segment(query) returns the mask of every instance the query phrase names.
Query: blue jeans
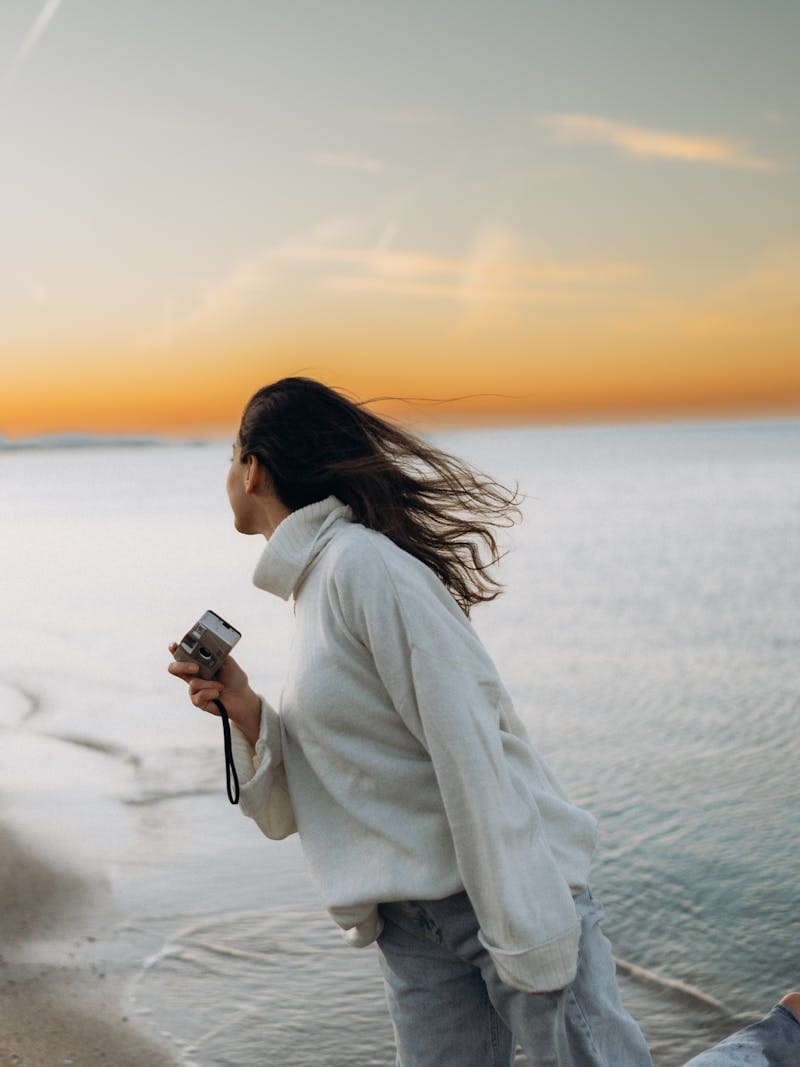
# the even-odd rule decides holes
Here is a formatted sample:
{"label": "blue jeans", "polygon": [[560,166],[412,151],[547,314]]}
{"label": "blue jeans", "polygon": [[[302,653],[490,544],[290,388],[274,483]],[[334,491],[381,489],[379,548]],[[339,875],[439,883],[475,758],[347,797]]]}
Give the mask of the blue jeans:
{"label": "blue jeans", "polygon": [[517,1041],[535,1067],[653,1067],[642,1031],[622,1006],[610,945],[599,925],[604,910],[587,888],[574,898],[582,926],[578,970],[575,980],[562,991],[537,995],[514,989],[501,981],[489,954],[477,939],[478,921],[465,891],[441,900],[395,902],[379,905],[385,926],[377,943],[397,1049],[396,1067],[512,1067]]}
{"label": "blue jeans", "polygon": [[[556,994],[531,994],[516,990],[502,983],[487,952],[477,939],[478,923],[466,892],[440,900],[410,901],[379,905],[385,925],[377,943],[397,1049],[396,1067],[512,1067],[517,1041],[534,1067],[653,1067],[642,1033],[622,1005],[609,943],[599,926],[604,910],[586,889],[574,899],[582,924],[578,971],[573,983]],[[690,1060],[684,1067],[798,1067],[800,1063],[800,1021],[785,1007],[777,1004],[763,1020],[744,1028]]]}
{"label": "blue jeans", "polygon": [[778,1004],[760,1021],[742,1029],[708,1050],[691,1059],[684,1067],[794,1067],[800,1063],[800,1021],[785,1007]]}

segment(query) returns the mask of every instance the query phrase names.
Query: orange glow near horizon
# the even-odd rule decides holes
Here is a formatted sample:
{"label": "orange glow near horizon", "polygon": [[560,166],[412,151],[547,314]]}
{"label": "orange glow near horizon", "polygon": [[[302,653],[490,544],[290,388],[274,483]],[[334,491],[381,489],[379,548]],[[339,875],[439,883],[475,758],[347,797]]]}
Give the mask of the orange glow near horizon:
{"label": "orange glow near horizon", "polygon": [[379,361],[363,342],[353,345],[284,345],[244,346],[221,359],[206,351],[184,351],[111,362],[104,353],[18,363],[5,377],[0,424],[0,434],[15,438],[54,432],[135,433],[218,435],[234,431],[244,403],[258,387],[280,377],[296,374],[316,378],[358,400],[388,397],[403,399],[375,402],[373,410],[421,427],[642,419],[647,418],[800,413],[800,363],[790,349],[771,357],[747,351],[746,345],[705,344],[701,352],[670,353],[668,343],[650,347],[645,361],[628,341],[605,353],[597,343],[579,356],[553,344],[548,347],[508,343],[502,352],[487,358],[478,345],[416,347],[404,354],[401,343],[383,343]]}
{"label": "orange glow near horizon", "polygon": [[146,433],[229,432],[248,397],[263,384],[287,375],[306,375],[363,399],[384,396],[425,399],[385,406],[401,419],[428,425],[633,418],[700,413],[800,411],[800,368],[792,278],[800,259],[800,249],[777,254],[772,254],[734,284],[696,299],[670,297],[651,291],[599,291],[591,301],[491,303],[479,295],[457,300],[338,298],[308,281],[244,306],[221,299],[227,282],[200,306],[207,308],[154,335],[132,324],[73,322],[69,332],[46,320],[47,340],[6,342],[0,400],[0,434],[15,437],[52,432]]}

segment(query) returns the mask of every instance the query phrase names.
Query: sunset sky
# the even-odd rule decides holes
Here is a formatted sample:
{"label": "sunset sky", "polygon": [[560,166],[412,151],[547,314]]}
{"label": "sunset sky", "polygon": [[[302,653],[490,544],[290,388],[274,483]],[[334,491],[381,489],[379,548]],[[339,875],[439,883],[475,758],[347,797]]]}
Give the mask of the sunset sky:
{"label": "sunset sky", "polygon": [[55,431],[228,433],[253,390],[283,374],[309,374],[362,399],[382,395],[459,401],[385,406],[387,412],[436,422],[568,421],[800,411],[800,63],[800,4],[780,0],[497,2],[389,0],[3,0],[0,10],[0,362],[0,433],[14,437]]}

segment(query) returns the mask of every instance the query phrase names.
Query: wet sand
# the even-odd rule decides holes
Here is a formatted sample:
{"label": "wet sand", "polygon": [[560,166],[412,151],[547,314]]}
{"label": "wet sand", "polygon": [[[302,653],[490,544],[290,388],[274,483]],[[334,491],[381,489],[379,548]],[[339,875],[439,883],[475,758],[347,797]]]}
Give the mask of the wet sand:
{"label": "wet sand", "polygon": [[83,1067],[142,1067],[169,1067],[179,1062],[152,1037],[143,1033],[126,1015],[124,1004],[125,966],[102,956],[113,925],[113,907],[108,887],[101,882],[96,885],[69,871],[60,869],[28,848],[14,831],[0,827],[0,1067],[47,1067],[71,1063]]}
{"label": "wet sand", "polygon": [[[245,930],[251,911],[194,916],[176,922],[190,942],[191,965],[203,972],[183,975],[146,971],[154,988],[142,998],[153,1005],[153,1021],[171,1031],[172,1051],[136,1024],[142,1013],[127,998],[132,976],[141,970],[143,955],[132,961],[130,941],[118,932],[122,916],[106,875],[82,852],[80,868],[69,869],[28,846],[21,830],[0,827],[0,1067],[49,1067],[63,1064],[84,1067],[176,1067],[181,1062],[174,1050],[186,1042],[193,1044],[209,1024],[202,1010],[209,993],[221,988],[216,968],[204,973],[202,949],[206,940],[214,951],[238,949],[219,934],[226,921]],[[623,964],[619,976],[624,1002],[644,1028],[656,1067],[672,1067],[723,1038],[748,1020],[732,1020],[718,1005],[698,999],[696,991],[669,987],[637,971],[635,978]],[[316,926],[309,934],[310,944],[328,951],[282,955],[276,942],[284,986],[303,988],[309,977],[302,968],[319,959],[327,970],[339,961],[346,982],[351,967],[364,967],[355,980],[360,993],[378,994],[378,984],[367,973],[370,961],[342,947],[320,912]],[[165,982],[174,999],[176,983],[200,980],[206,989],[196,1026],[185,1019],[176,1027],[169,1010],[170,997],[158,982]],[[258,957],[252,981],[235,969],[233,956],[227,962],[223,986],[240,985],[245,1001],[268,982],[270,959]],[[286,901],[293,878],[300,885],[299,872],[287,861],[286,879],[270,864],[277,904]],[[179,898],[188,894],[188,879],[197,882],[200,871],[180,872],[173,871],[175,899],[160,901],[170,913]],[[175,803],[172,817],[188,844],[188,822],[184,825],[178,813],[183,807],[213,809],[215,797]],[[273,1023],[281,1033],[269,1032],[271,1042],[285,1039],[295,1017],[285,1004]],[[362,1020],[370,1033],[378,1021],[388,1041],[388,1020],[381,1009]],[[220,868],[238,869],[244,861],[242,854],[228,852]],[[80,842],[73,820],[60,818],[56,809],[54,819]],[[255,929],[253,937],[270,946],[272,929]],[[322,1035],[308,1032],[309,1049],[325,1044]],[[324,1031],[325,1015],[303,1021]],[[181,946],[179,929],[169,935],[170,944]],[[311,981],[321,992],[327,987],[317,974]],[[331,1016],[337,1016],[337,991],[329,1006]],[[239,1049],[242,1063],[254,1062],[247,1050]],[[391,1049],[376,1048],[391,1062]],[[38,824],[43,809],[36,804],[35,820]],[[347,996],[342,994],[341,1010],[346,1010]],[[681,1035],[675,1035],[676,1020],[680,1020]],[[185,951],[172,962],[190,958]],[[204,930],[211,918],[213,935]],[[209,818],[198,820],[208,831]],[[263,1018],[258,1027],[268,1036]],[[237,956],[253,956],[252,949]]]}

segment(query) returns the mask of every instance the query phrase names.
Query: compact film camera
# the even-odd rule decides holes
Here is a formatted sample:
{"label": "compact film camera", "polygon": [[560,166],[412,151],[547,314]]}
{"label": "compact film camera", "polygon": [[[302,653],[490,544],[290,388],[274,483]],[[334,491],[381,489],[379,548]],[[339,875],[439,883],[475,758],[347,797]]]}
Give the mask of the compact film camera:
{"label": "compact film camera", "polygon": [[241,637],[241,633],[214,612],[209,609],[182,639],[174,653],[174,660],[185,662],[191,661],[199,665],[199,677],[206,679],[213,679],[224,660]]}

